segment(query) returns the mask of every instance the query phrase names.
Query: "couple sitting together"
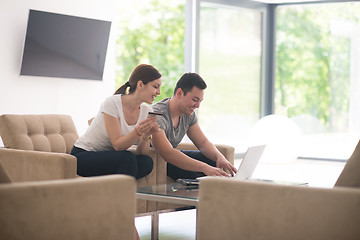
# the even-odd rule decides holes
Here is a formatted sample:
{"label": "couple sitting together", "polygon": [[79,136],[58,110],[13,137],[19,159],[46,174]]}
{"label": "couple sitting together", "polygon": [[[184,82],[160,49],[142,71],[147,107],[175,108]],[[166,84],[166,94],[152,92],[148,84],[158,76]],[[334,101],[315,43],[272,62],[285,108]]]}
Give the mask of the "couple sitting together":
{"label": "couple sitting together", "polygon": [[[180,78],[175,87],[173,96],[150,106],[159,94],[162,81],[160,72],[151,65],[141,64],[134,69],[128,81],[102,103],[99,111],[84,135],[77,140],[71,152],[77,159],[77,174],[84,177],[114,174],[127,174],[139,179],[151,173],[153,166],[153,160],[146,154],[151,144],[167,162],[167,174],[171,179],[185,178],[194,179],[201,176],[230,176],[222,169],[227,169],[231,176],[235,174],[236,170],[206,137],[200,128],[195,110],[200,104],[204,97],[204,90],[207,86],[203,79],[196,73],[186,73]],[[185,133],[200,151],[188,151],[175,149],[181,141]],[[136,149],[135,153],[126,150],[136,143]],[[150,111],[161,112],[160,116],[149,115]]]}

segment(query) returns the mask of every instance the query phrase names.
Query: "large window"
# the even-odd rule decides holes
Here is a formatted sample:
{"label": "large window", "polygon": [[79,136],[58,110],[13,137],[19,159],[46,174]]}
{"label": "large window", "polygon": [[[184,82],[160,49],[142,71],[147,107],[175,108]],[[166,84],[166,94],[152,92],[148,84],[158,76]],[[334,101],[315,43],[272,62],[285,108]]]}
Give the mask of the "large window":
{"label": "large window", "polygon": [[[156,100],[171,96],[175,83],[185,71],[196,71],[204,78],[208,85],[203,102],[198,112],[201,127],[212,142],[230,144],[240,153],[247,149],[253,125],[265,112],[288,116],[297,124],[301,132],[299,147],[299,155],[303,157],[342,159],[348,158],[360,137],[360,69],[360,2],[325,3],[289,5],[283,4],[271,6],[248,1],[206,0],[136,0],[134,1],[120,1],[117,25],[117,86],[125,82],[134,66],[140,63],[150,63],[157,67],[163,75],[162,95]],[[275,51],[272,51],[271,37],[274,32],[270,30],[275,28]],[[274,80],[271,67],[274,54],[275,65]],[[271,19],[275,16],[275,27],[264,19]],[[274,83],[274,93],[270,88]],[[261,94],[267,92],[266,98]],[[274,95],[274,103],[270,100]],[[263,67],[264,58],[267,62]],[[189,9],[193,10],[189,15]]]}
{"label": "large window", "polygon": [[151,64],[161,71],[163,81],[161,91],[161,95],[157,97],[156,102],[166,97],[170,97],[176,82],[184,72],[184,46],[185,24],[185,1],[177,0],[136,0],[132,1],[118,1],[118,11],[116,25],[115,23],[117,38],[117,54],[116,85],[117,87],[126,82],[135,66],[142,63]]}
{"label": "large window", "polygon": [[262,53],[262,15],[261,11],[232,6],[218,5],[214,5],[206,3],[201,3],[200,8],[199,41],[199,62],[198,69],[199,73],[207,83],[208,87],[205,92],[205,98],[199,110],[200,124],[203,130],[211,141],[215,143],[220,143],[229,144],[235,147],[237,152],[242,152],[247,149],[249,132],[254,122],[258,120],[260,116],[261,59]]}
{"label": "large window", "polygon": [[309,157],[347,159],[352,152],[360,136],[360,58],[360,3],[327,3],[325,4],[314,4],[281,6],[277,8],[276,15],[277,20],[276,29],[276,68],[275,91],[275,113],[286,115],[296,122],[302,133],[300,145],[300,156]]}

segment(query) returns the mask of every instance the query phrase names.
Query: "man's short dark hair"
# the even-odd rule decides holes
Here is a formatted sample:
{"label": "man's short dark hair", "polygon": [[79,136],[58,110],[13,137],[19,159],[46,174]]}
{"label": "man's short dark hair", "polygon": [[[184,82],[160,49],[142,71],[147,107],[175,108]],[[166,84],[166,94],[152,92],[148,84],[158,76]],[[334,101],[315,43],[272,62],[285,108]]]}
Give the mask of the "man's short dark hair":
{"label": "man's short dark hair", "polygon": [[204,80],[196,73],[186,73],[182,75],[182,76],[178,81],[174,90],[174,96],[176,93],[177,89],[181,88],[185,95],[190,91],[191,91],[193,87],[196,87],[202,90],[206,89],[207,86]]}

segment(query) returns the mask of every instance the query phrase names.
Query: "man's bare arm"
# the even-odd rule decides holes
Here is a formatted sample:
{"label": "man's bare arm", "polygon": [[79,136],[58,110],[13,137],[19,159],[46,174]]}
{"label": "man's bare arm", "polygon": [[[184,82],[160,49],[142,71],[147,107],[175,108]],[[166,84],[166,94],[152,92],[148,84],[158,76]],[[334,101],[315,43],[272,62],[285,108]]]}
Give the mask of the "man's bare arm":
{"label": "man's bare arm", "polygon": [[165,160],[170,163],[176,166],[185,170],[198,172],[202,172],[207,175],[212,176],[228,176],[225,172],[219,168],[216,168],[202,162],[189,157],[178,150],[173,148],[166,136],[163,130],[159,130],[158,132],[153,135],[152,143],[154,147]]}
{"label": "man's bare arm", "polygon": [[200,151],[203,154],[208,158],[216,162],[217,167],[223,168],[227,169],[230,173],[232,175],[234,175],[237,171],[235,167],[230,163],[216,147],[213,143],[211,143],[202,131],[199,125],[199,123],[196,123],[189,128],[187,134],[190,139]]}

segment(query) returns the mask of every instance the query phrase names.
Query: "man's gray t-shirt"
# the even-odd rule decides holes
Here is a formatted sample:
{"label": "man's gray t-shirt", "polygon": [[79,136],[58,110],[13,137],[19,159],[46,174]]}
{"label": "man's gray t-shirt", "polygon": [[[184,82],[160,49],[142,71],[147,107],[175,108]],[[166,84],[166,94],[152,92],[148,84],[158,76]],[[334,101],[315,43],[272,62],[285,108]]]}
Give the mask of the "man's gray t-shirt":
{"label": "man's gray t-shirt", "polygon": [[174,128],[172,120],[170,113],[169,102],[170,98],[166,98],[159,102],[154,104],[152,107],[155,112],[160,112],[164,115],[162,116],[157,116],[157,122],[160,126],[165,132],[167,138],[175,149],[182,140],[184,136],[187,132],[189,127],[195,124],[198,120],[198,119],[195,112],[191,115],[185,115],[185,114],[180,117],[179,126],[176,128]]}

